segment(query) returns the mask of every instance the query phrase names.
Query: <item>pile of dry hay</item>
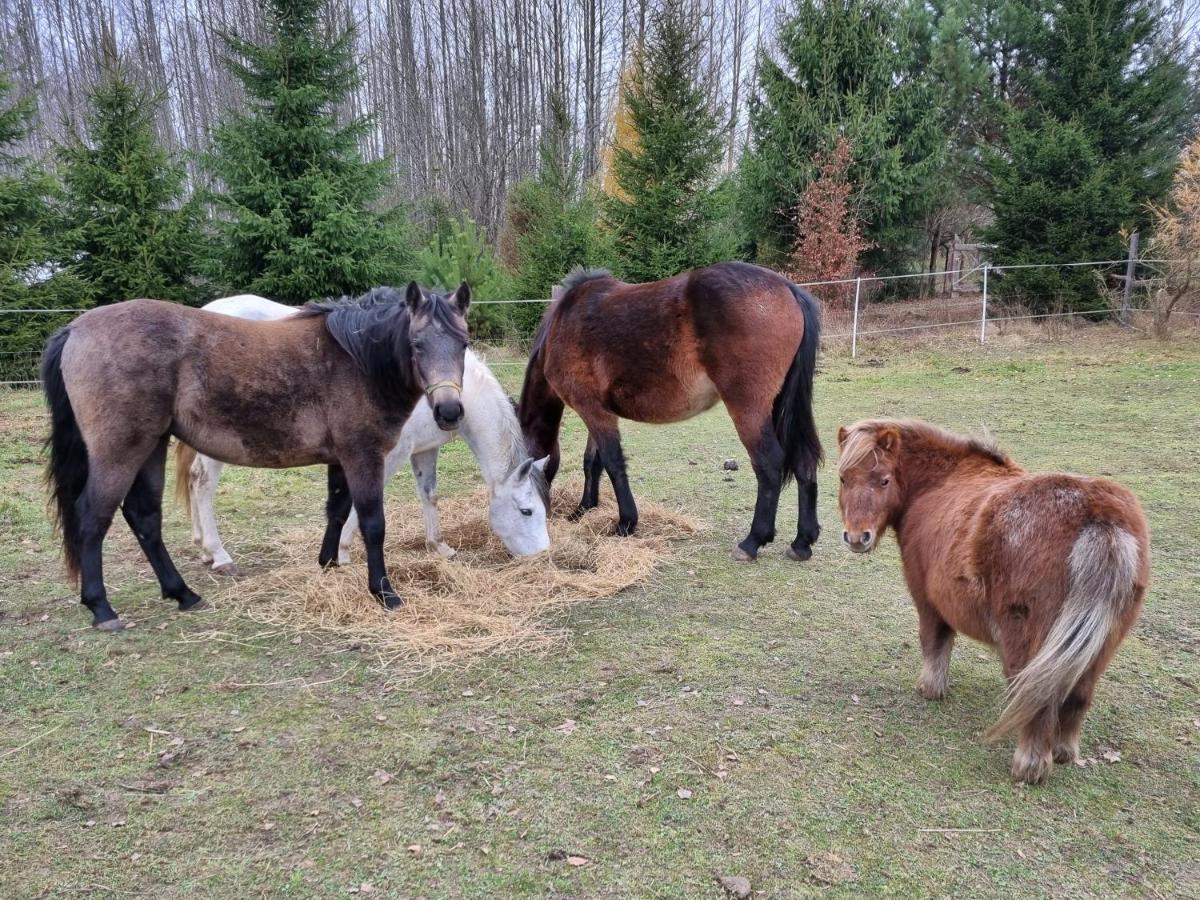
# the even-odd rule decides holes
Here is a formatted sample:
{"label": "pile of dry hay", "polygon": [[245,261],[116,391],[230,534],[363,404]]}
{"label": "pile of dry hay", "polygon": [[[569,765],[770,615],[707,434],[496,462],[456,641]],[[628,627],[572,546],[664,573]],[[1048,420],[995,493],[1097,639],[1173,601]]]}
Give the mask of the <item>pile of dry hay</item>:
{"label": "pile of dry hay", "polygon": [[462,663],[472,658],[498,652],[541,650],[565,639],[565,629],[550,622],[552,614],[583,601],[609,597],[646,578],[666,552],[670,541],[694,534],[702,527],[689,517],[651,502],[639,502],[639,528],[635,537],[615,537],[616,506],[610,499],[575,524],[565,518],[577,503],[580,485],[568,484],[554,489],[550,522],[551,551],[523,560],[513,560],[487,525],[487,492],[439,501],[443,541],[459,552],[446,561],[425,548],[423,519],[417,503],[389,503],[386,555],[391,581],[406,603],[399,611],[385,611],[368,592],[361,542],[357,541],[352,565],[320,572],[314,560],[323,533],[319,520],[284,535],[286,562],[265,574],[237,581],[210,598],[218,605],[235,608],[259,622],[305,632],[320,631],[342,645],[353,645],[376,655],[382,667],[421,670]]}

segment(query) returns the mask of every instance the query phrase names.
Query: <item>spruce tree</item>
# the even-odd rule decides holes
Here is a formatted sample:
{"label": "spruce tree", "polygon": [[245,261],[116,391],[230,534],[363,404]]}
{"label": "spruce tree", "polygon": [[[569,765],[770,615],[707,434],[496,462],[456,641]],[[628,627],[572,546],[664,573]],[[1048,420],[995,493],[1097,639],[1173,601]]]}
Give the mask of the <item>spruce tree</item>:
{"label": "spruce tree", "polygon": [[[598,224],[599,210],[594,196],[582,180],[580,155],[570,150],[571,119],[562,97],[554,96],[551,101],[551,117],[540,144],[540,165],[536,176],[518,183],[509,195],[505,238],[512,244],[512,263],[515,270],[514,291],[520,299],[546,299],[552,289],[574,266],[593,267],[607,263],[607,254]],[[532,334],[545,309],[540,305],[512,307],[510,318],[517,333]]]}
{"label": "spruce tree", "polygon": [[65,271],[81,281],[91,301],[100,306],[142,296],[184,302],[194,298],[198,209],[184,198],[185,176],[183,169],[156,140],[152,120],[162,97],[148,94],[136,86],[112,47],[105,49],[100,78],[88,93],[84,132],[59,150],[68,250]]}
{"label": "spruce tree", "polygon": [[[1196,108],[1184,67],[1165,52],[1160,7],[1152,0],[1060,0],[1049,5],[1048,14],[1033,37],[1041,62],[1019,73],[1024,100],[1009,109],[1001,139],[986,157],[991,180],[987,192],[996,220],[985,236],[996,246],[992,256],[999,263],[1056,263],[1119,259],[1125,254],[1125,234],[1148,223],[1150,203],[1161,200],[1168,189],[1185,131]],[[1093,270],[1084,267],[1012,270],[997,287],[1041,312],[1062,306],[1084,310],[1099,309],[1103,303]]]}
{"label": "spruce tree", "polygon": [[404,278],[411,260],[403,218],[395,211],[377,211],[389,179],[385,161],[364,161],[358,143],[372,126],[368,116],[339,123],[336,112],[360,81],[360,68],[353,56],[353,30],[326,34],[321,23],[329,18],[328,0],[265,0],[268,39],[261,45],[235,35],[226,35],[227,65],[246,90],[247,111],[231,115],[216,131],[208,168],[216,182],[213,198],[216,238],[210,273],[229,290],[256,292],[283,302],[298,302],[321,296],[355,293]]}
{"label": "spruce tree", "polygon": [[758,257],[776,263],[792,248],[797,236],[794,209],[807,184],[817,176],[814,160],[834,150],[840,137],[846,137],[855,152],[848,179],[859,187],[858,201],[866,239],[874,246],[864,257],[864,265],[879,272],[906,268],[923,245],[922,220],[931,207],[932,187],[941,171],[947,144],[943,113],[927,65],[928,22],[914,4],[875,0],[800,0],[793,13],[780,23],[777,59],[764,52],[758,67],[758,89],[750,105],[751,142],[740,169],[739,204]]}
{"label": "spruce tree", "polygon": [[650,281],[719,260],[729,251],[716,238],[719,198],[715,190],[723,143],[722,130],[699,76],[703,43],[701,23],[693,17],[681,0],[667,0],[652,18],[645,43],[621,92],[635,139],[634,146],[616,146],[612,160],[615,188],[606,200],[604,214],[613,239],[617,274],[630,281]]}
{"label": "spruce tree", "polygon": [[[43,167],[23,154],[19,148],[29,132],[35,109],[29,98],[13,99],[14,85],[7,73],[0,67],[0,309],[13,310],[28,308],[76,308],[85,302],[80,291],[64,289],[75,283],[67,277],[50,278],[55,261],[62,255],[57,235],[60,222],[54,214],[56,183]],[[0,378],[21,380],[36,378],[36,354],[47,336],[71,317],[12,313],[0,316]]]}

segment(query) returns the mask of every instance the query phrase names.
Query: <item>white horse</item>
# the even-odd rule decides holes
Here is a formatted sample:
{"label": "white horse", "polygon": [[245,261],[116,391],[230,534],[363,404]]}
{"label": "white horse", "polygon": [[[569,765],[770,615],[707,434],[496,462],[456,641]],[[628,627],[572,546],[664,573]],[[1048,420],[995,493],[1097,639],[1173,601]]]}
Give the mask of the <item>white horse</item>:
{"label": "white horse", "polygon": [[[461,435],[476,457],[490,491],[489,518],[490,526],[513,556],[533,555],[550,547],[547,525],[548,489],[543,473],[548,458],[535,461],[528,457],[514,406],[486,365],[470,349],[466,353],[461,399],[465,410],[458,430],[448,432],[438,427],[428,404],[418,402],[402,430],[399,442],[385,459],[385,483],[410,459],[424,516],[427,548],[447,558],[456,552],[441,541],[436,492],[438,454],[441,446]],[[212,505],[223,464],[205,455],[183,452],[179,458],[179,477],[186,466],[191,488],[191,517],[194,542],[202,547],[202,557],[217,573],[235,575],[238,569],[221,542]],[[293,315],[297,309],[254,295],[240,295],[214,300],[202,308],[206,310],[251,320],[275,320]],[[357,514],[352,510],[340,535],[338,565],[348,564],[351,543],[358,528]]]}

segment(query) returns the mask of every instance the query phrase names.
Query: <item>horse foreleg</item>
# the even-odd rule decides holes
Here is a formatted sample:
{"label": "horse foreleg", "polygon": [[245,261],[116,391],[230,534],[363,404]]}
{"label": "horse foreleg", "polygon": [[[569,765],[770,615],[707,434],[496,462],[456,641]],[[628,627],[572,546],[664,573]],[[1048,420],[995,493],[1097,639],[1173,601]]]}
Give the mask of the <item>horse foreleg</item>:
{"label": "horse foreleg", "polygon": [[211,563],[213,571],[219,574],[234,576],[239,574],[236,566],[223,545],[215,518],[214,505],[217,485],[224,464],[198,453],[190,469],[193,540],[201,546],[203,562]]}
{"label": "horse foreleg", "polygon": [[572,521],[577,521],[588,511],[599,505],[599,488],[600,478],[603,471],[603,463],[594,441],[590,434],[585,448],[583,461],[584,479],[583,492],[579,506],[567,517]]}
{"label": "horse foreleg", "polygon": [[[355,537],[359,532],[359,522],[357,514],[351,505],[340,534],[337,558],[337,565],[342,566],[349,565],[351,560],[350,551]],[[399,445],[386,456],[384,467],[384,484],[391,480],[409,456]]]}
{"label": "horse foreleg", "polygon": [[[393,589],[387,575],[384,557],[385,520],[383,504],[383,459],[361,458],[344,464],[345,472],[344,477],[357,512],[366,551],[369,591],[389,609],[398,608],[403,602]],[[337,533],[333,532],[333,537],[336,542]]]}
{"label": "horse foreleg", "polygon": [[922,601],[915,601],[919,624],[919,636],[923,659],[922,670],[917,684],[919,692],[927,699],[940,699],[944,696],[948,683],[949,663],[956,633],[942,618],[933,607]]}
{"label": "horse foreleg", "polygon": [[456,555],[456,551],[441,541],[437,491],[437,466],[440,447],[434,447],[433,449],[415,453],[411,456],[411,464],[422,509],[426,533],[426,548],[445,558],[450,558]]}
{"label": "horse foreleg", "polygon": [[590,439],[594,443],[603,468],[608,474],[616,496],[619,514],[616,533],[622,537],[635,533],[638,520],[638,512],[628,481],[625,461],[621,444],[617,417],[606,412],[599,416],[585,417]]}
{"label": "horse foreleg", "polygon": [[351,512],[352,497],[343,468],[339,465],[329,465],[327,472],[327,496],[326,511],[327,525],[318,558],[319,565],[323,568],[332,564],[337,560],[341,533]]}
{"label": "horse foreleg", "polygon": [[165,463],[168,439],[164,437],[137,474],[122,504],[123,515],[141,546],[160,584],[163,597],[176,600],[181,611],[199,608],[203,602],[200,596],[189,589],[171,559],[162,540],[162,500],[165,477]]}

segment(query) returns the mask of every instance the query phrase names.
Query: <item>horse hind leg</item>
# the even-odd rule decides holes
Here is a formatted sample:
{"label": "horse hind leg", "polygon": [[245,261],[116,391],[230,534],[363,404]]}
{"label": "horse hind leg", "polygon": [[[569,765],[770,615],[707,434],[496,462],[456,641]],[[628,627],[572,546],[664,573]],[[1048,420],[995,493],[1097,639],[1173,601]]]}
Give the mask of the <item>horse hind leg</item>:
{"label": "horse hind leg", "polygon": [[175,599],[181,612],[201,608],[203,604],[201,597],[189,589],[171,559],[162,540],[162,503],[166,455],[168,439],[164,437],[138,472],[122,504],[122,513],[142,548],[159,582],[164,598]]}
{"label": "horse hind leg", "polygon": [[599,505],[599,488],[600,478],[603,471],[603,462],[592,438],[589,434],[583,460],[584,480],[583,493],[578,507],[567,517],[571,521],[578,521],[588,511]]}
{"label": "horse hind leg", "polygon": [[725,400],[738,433],[749,454],[757,483],[756,504],[749,534],[734,548],[733,558],[742,562],[755,560],[761,547],[773,541],[775,536],[775,521],[783,475],[784,451],[774,431],[769,408],[762,411]]}
{"label": "horse hind leg", "polygon": [[817,514],[817,505],[818,489],[815,472],[807,471],[801,463],[794,472],[798,489],[799,505],[797,536],[785,552],[787,557],[796,561],[806,561],[812,557],[812,545],[819,539],[820,529]]}
{"label": "horse hind leg", "polygon": [[210,566],[215,574],[237,576],[239,572],[228,551],[224,548],[215,517],[214,505],[217,486],[223,465],[214,459],[198,454],[192,464],[190,470],[193,535],[193,541],[202,547],[202,560]]}
{"label": "horse hind leg", "polygon": [[917,685],[922,696],[931,700],[941,699],[945,695],[949,678],[949,664],[954,642],[955,632],[933,608],[925,603],[919,601],[916,605],[919,622],[919,636],[923,659],[922,669]]}

